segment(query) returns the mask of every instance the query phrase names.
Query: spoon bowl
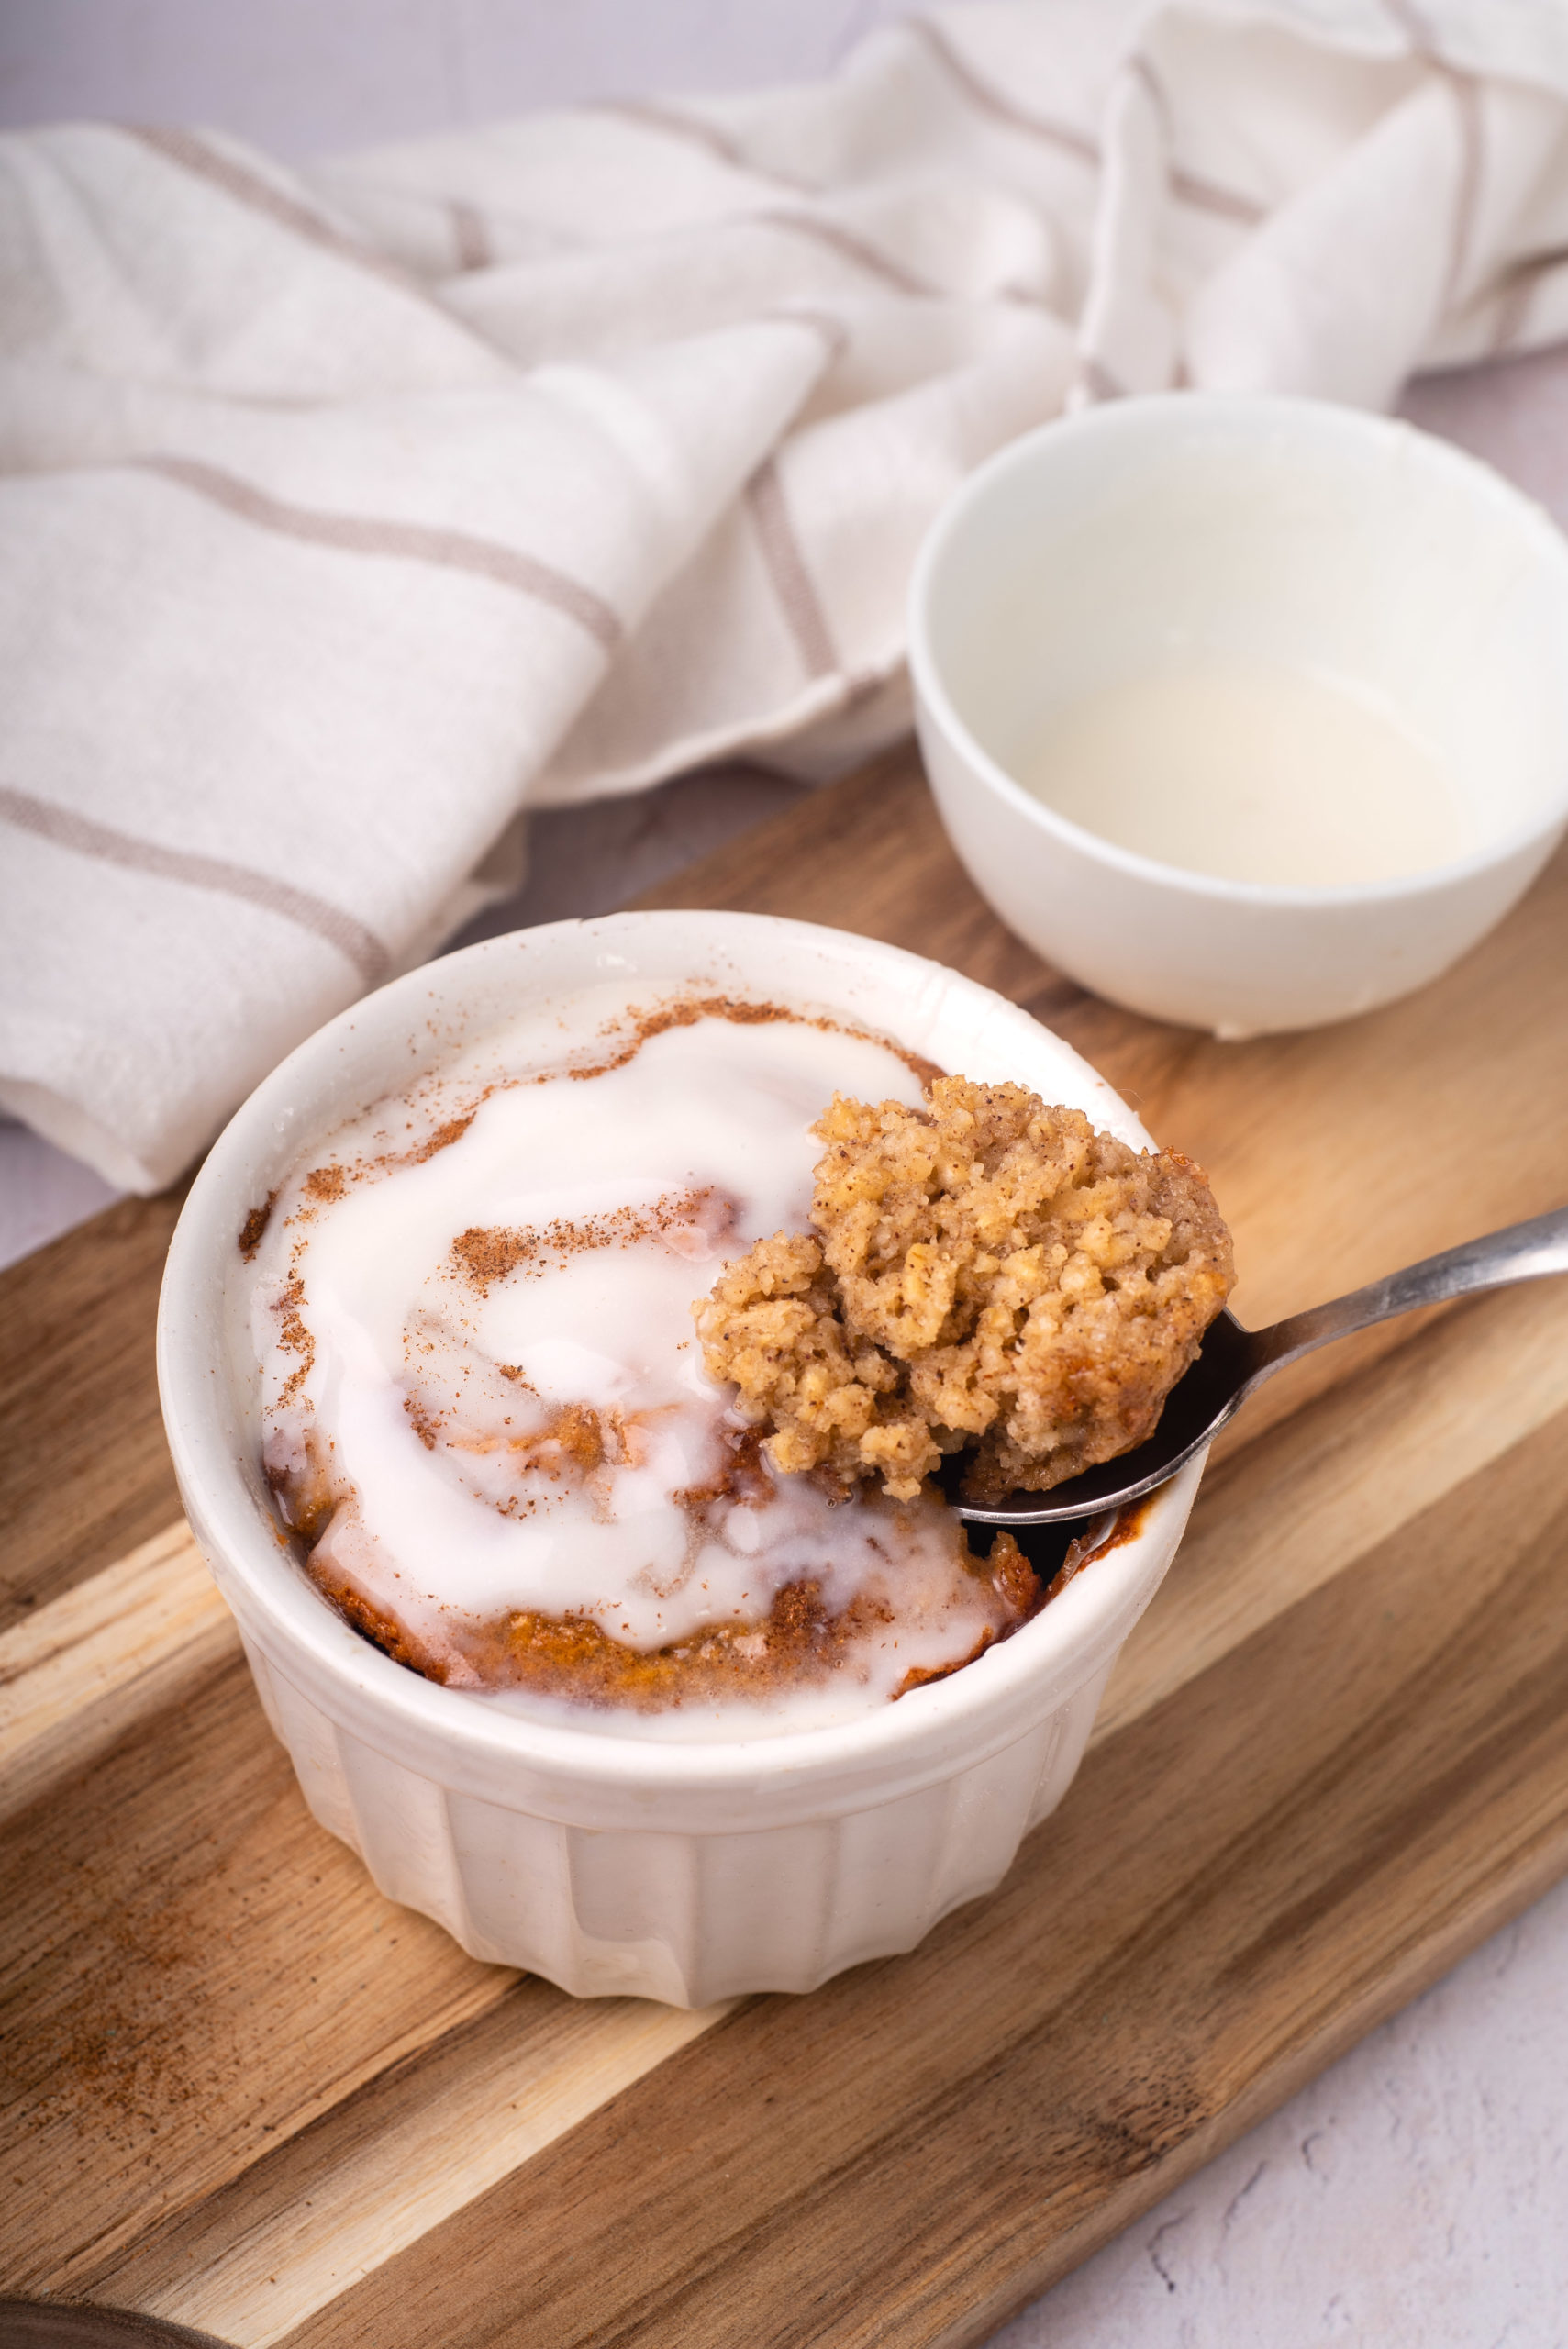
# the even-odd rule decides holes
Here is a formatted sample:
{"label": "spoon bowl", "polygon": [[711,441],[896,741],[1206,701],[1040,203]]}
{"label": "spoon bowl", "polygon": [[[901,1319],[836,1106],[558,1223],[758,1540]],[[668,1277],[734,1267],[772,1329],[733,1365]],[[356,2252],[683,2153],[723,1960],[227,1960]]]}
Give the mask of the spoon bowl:
{"label": "spoon bowl", "polygon": [[940,1480],[951,1505],[965,1521],[1011,1528],[1063,1523],[1115,1510],[1155,1490],[1210,1442],[1262,1382],[1284,1364],[1340,1337],[1418,1308],[1568,1270],[1568,1207],[1507,1228],[1408,1266],[1335,1300],[1258,1330],[1249,1330],[1226,1310],[1210,1326],[1198,1356],[1169,1395],[1154,1433],[1137,1448],[1083,1472],[1043,1494],[1018,1490],[986,1507],[969,1502],[962,1495],[962,1454],[946,1461]]}

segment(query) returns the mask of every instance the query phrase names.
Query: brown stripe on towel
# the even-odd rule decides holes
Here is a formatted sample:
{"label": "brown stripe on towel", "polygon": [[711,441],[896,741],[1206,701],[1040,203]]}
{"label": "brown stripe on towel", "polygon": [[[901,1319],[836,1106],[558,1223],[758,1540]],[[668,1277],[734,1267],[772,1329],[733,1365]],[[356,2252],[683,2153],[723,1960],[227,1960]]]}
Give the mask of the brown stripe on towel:
{"label": "brown stripe on towel", "polygon": [[477,206],[465,199],[450,199],[448,208],[459,273],[466,273],[494,266],[495,256],[485,218]]}
{"label": "brown stripe on towel", "polygon": [[1452,65],[1442,53],[1423,14],[1413,0],[1385,0],[1385,8],[1406,37],[1411,50],[1440,75],[1451,92],[1456,109],[1461,149],[1460,168],[1451,229],[1451,249],[1443,298],[1445,308],[1452,305],[1468,262],[1479,201],[1484,158],[1480,91],[1473,77]]}
{"label": "brown stripe on towel", "polygon": [[746,489],[746,498],[774,592],[809,677],[833,674],[840,664],[818,594],[807,570],[787,506],[777,463],[770,457],[752,476]]}
{"label": "brown stripe on towel", "polygon": [[1190,206],[1247,227],[1255,227],[1268,217],[1268,206],[1261,201],[1219,185],[1174,164],[1169,173],[1172,195]]}
{"label": "brown stripe on towel", "polygon": [[1174,126],[1167,93],[1149,60],[1140,53],[1133,53],[1123,61],[1120,72],[1144,90],[1157,116],[1168,155],[1174,145]]}
{"label": "brown stripe on towel", "polygon": [[977,74],[949,39],[929,17],[914,17],[904,20],[904,28],[921,39],[953,83],[976,109],[1010,128],[1052,145],[1096,169],[1101,160],[1098,140],[1076,127],[1025,110]]}
{"label": "brown stripe on towel", "polygon": [[1473,78],[1449,71],[1446,75],[1457,112],[1462,149],[1459,185],[1456,192],[1450,264],[1445,288],[1445,307],[1453,305],[1469,264],[1479,203],[1484,161],[1482,92]]}
{"label": "brown stripe on towel", "polygon": [[370,273],[406,293],[425,294],[415,279],[390,258],[349,235],[252,170],[187,129],[126,124],[117,128],[167,160],[223,190],[230,197],[336,257]]}
{"label": "brown stripe on towel", "polygon": [[1496,288],[1497,306],[1493,328],[1492,349],[1496,354],[1507,351],[1525,329],[1537,289],[1544,279],[1568,265],[1568,247],[1561,247],[1521,259],[1504,271]]}
{"label": "brown stripe on towel", "polygon": [[1179,166],[1173,160],[1175,139],[1173,117],[1167,93],[1149,59],[1140,53],[1127,58],[1123,69],[1145,89],[1160,120],[1165,140],[1168,183],[1172,195],[1192,206],[1243,226],[1255,226],[1267,217],[1267,207],[1256,200],[1223,187]]}
{"label": "brown stripe on towel", "polygon": [[829,357],[837,359],[853,341],[848,324],[831,313],[807,306],[791,305],[759,313],[751,323],[782,324],[805,327],[820,335],[828,348]]}
{"label": "brown stripe on towel", "polygon": [[616,651],[623,634],[620,620],[609,606],[588,586],[529,554],[453,529],[373,518],[323,512],[284,502],[243,480],[202,462],[171,455],[129,460],[130,464],[195,492],[249,522],[303,541],[349,552],[417,561],[483,578],[549,604],[579,624],[608,651]]}
{"label": "brown stripe on towel", "polygon": [[1103,361],[1091,352],[1084,352],[1078,358],[1077,386],[1094,404],[1129,397],[1128,390]]}
{"label": "brown stripe on towel", "polygon": [[[1095,169],[1101,164],[1101,149],[1096,138],[1073,125],[1024,109],[977,73],[950,39],[929,17],[905,18],[905,29],[919,36],[951,81],[975,108],[1009,128],[1051,145]],[[1246,225],[1254,225],[1266,217],[1266,206],[1173,165],[1169,180],[1173,193],[1180,201]]]}
{"label": "brown stripe on towel", "polygon": [[581,111],[612,116],[635,127],[666,135],[696,148],[736,171],[800,192],[814,193],[811,183],[751,160],[738,140],[717,125],[687,114],[658,100],[628,98],[595,101]]}
{"label": "brown stripe on towel", "polygon": [[352,964],[368,985],[379,985],[391,969],[390,952],[372,930],[340,907],[291,884],[224,859],[172,850],[5,786],[0,786],[0,818],[73,853],[247,902],[310,931],[332,945]]}
{"label": "brown stripe on towel", "polygon": [[940,289],[840,224],[809,214],[772,209],[741,217],[759,224],[805,236],[905,295],[924,298],[940,297]]}

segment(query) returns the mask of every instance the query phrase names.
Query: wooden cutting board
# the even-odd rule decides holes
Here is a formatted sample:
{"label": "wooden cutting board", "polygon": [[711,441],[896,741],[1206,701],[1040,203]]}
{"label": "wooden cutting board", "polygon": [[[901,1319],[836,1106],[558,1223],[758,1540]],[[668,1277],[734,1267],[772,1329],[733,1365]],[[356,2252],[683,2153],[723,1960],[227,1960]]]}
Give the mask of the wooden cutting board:
{"label": "wooden cutting board", "polygon": [[[311,1822],[258,1710],[228,1619],[183,1533],[156,1415],[150,1341],[158,1270],[178,1201],[126,1202],[5,1275],[4,1613],[0,1613],[0,1935],[6,1946],[0,2287],[158,2311],[235,2343],[388,2349],[751,2349],[976,2342],[1568,1869],[1568,1287],[1543,1282],[1320,1355],[1261,1397],[1216,1454],[1177,1565],[1118,1665],[1081,1779],[995,1897],[951,1918],[913,1957],[861,1967],[809,1998],[762,1997],[692,2016],[630,2000],[587,2003],[463,1956],[436,1927],[380,1899],[352,1858]],[[1227,1047],[1106,1008],[1047,969],[999,927],[960,874],[906,751],[750,834],[645,902],[749,907],[856,928],[940,958],[1018,997],[1095,1059],[1160,1136],[1205,1163],[1237,1233],[1242,1318],[1261,1321],[1568,1196],[1568,857],[1449,979],[1388,1011],[1312,1035]]]}

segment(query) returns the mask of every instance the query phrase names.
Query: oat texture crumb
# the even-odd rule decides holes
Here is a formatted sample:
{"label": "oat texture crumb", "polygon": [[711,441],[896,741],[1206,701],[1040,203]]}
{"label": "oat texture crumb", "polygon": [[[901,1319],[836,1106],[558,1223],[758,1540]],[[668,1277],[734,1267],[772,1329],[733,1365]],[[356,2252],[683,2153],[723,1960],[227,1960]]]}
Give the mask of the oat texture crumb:
{"label": "oat texture crumb", "polygon": [[964,1494],[982,1505],[1015,1489],[1041,1491],[1143,1441],[1234,1283],[1231,1242],[1201,1170],[1174,1152],[1141,1153],[1022,1087],[946,1075],[931,1083],[929,1110],[836,1098],[814,1130],[828,1146],[817,1167],[809,1233],[777,1233],[730,1264],[695,1311],[708,1375],[733,1383],[748,1419],[771,1430],[766,1447],[779,1469],[824,1473],[847,1484],[874,1475],[894,1497],[911,1497],[945,1453],[969,1450]]}

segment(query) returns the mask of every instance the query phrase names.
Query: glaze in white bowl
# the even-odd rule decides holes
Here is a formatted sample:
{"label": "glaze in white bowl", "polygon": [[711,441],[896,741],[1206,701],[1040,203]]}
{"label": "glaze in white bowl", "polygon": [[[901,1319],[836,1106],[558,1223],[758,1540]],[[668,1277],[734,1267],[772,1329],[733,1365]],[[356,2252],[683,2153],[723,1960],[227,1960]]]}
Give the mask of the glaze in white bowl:
{"label": "glaze in white bowl", "polygon": [[851,1722],[798,1734],[693,1745],[556,1728],[422,1679],[355,1634],[281,1542],[261,1471],[257,1379],[239,1311],[248,1280],[236,1242],[242,1222],[309,1144],[517,1009],[620,975],[831,1010],[980,1079],[1017,1078],[1143,1147],[1140,1123],[1084,1062],[1014,1005],[933,963],[845,933],[751,916],[674,912],[617,916],[500,937],[417,971],[359,1004],[299,1048],[239,1110],[198,1174],[171,1246],[160,1312],[159,1368],[166,1427],[190,1523],[238,1622],[262,1702],[318,1821],[358,1852],[386,1895],[436,1918],[474,1955],[534,1970],[578,1995],[637,1993],[691,2007],[741,1991],[809,1988],[848,1965],[912,1947],[943,1913],[996,1885],[1025,1831],[1059,1802],[1076,1769],[1111,1662],[1174,1555],[1202,1468],[1197,1461],[1156,1497],[1137,1536],[1093,1561],[1034,1620],[962,1671]]}
{"label": "glaze in white bowl", "polygon": [[[956,852],[1004,920],[1041,954],[1092,990],[1145,1014],[1233,1037],[1312,1026],[1373,1008],[1438,976],[1505,914],[1539,872],[1568,824],[1568,542],[1544,514],[1483,464],[1407,425],[1328,404],[1268,396],[1180,393],[1112,403],[1040,428],[999,452],[964,483],[928,534],[911,584],[909,635],[920,741],[937,803]],[[1193,656],[1318,670],[1371,693],[1440,755],[1455,790],[1469,846],[1456,860],[1388,882],[1310,889],[1226,880],[1139,855],[1069,820],[1020,786],[1013,771],[1046,720],[1081,697],[1157,669],[1175,648]]]}

